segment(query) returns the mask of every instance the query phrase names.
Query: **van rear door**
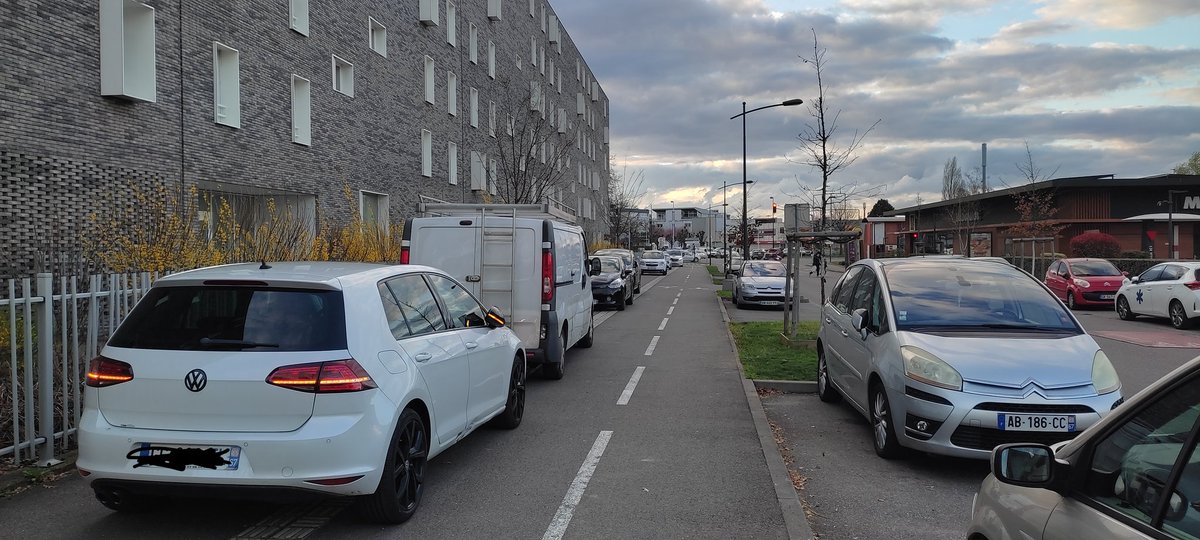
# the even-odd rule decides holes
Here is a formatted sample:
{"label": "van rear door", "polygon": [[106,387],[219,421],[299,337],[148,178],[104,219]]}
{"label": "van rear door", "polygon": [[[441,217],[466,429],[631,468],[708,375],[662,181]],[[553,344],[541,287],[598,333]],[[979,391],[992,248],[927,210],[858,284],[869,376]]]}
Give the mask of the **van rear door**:
{"label": "van rear door", "polygon": [[479,235],[478,218],[437,217],[412,219],[410,226],[410,263],[434,267],[443,270],[472,290],[473,294],[479,297],[479,281],[467,276],[480,276],[480,262],[478,258]]}
{"label": "van rear door", "polygon": [[508,316],[508,324],[518,336],[526,348],[533,349],[539,346],[540,305],[541,301],[540,267],[541,245],[536,227],[540,227],[541,219],[516,219],[501,217],[487,217],[482,233],[480,283],[466,284],[484,305],[500,307]]}

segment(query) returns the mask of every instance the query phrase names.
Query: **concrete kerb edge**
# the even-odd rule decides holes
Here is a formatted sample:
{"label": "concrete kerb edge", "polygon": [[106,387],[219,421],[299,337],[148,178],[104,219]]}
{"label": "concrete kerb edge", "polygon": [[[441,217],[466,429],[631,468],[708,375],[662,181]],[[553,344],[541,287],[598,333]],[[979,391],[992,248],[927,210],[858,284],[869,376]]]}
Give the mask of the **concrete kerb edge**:
{"label": "concrete kerb edge", "polygon": [[735,340],[729,327],[730,319],[721,298],[716,298],[726,326],[727,337],[732,348],[736,365],[742,376],[742,384],[762,450],[775,491],[789,539],[794,540],[812,540],[814,536],[802,504],[792,482],[768,421],[762,404],[757,392],[757,382],[745,378]]}
{"label": "concrete kerb edge", "polygon": [[61,456],[62,462],[46,467],[27,466],[19,468],[0,474],[0,500],[7,494],[18,488],[37,485],[41,483],[26,475],[25,469],[34,469],[44,475],[56,475],[75,468],[76,451],[72,451]]}

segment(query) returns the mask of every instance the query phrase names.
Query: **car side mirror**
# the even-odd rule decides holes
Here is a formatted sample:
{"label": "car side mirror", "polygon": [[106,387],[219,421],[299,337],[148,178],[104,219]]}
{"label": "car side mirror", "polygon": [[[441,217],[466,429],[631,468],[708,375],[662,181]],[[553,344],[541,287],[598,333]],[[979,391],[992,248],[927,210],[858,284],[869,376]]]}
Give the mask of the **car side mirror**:
{"label": "car side mirror", "polygon": [[626,269],[622,271],[622,277],[627,277],[633,274],[633,270],[629,269]]}
{"label": "car side mirror", "polygon": [[498,328],[506,326],[506,319],[501,310],[497,306],[493,306],[487,310],[485,321],[488,328]]}
{"label": "car side mirror", "polygon": [[589,275],[594,276],[601,274],[601,263],[599,258],[592,258],[589,260],[588,273]]}
{"label": "car side mirror", "polygon": [[1130,278],[1131,283],[1138,283],[1141,281],[1139,276],[1134,276]]}
{"label": "car side mirror", "polygon": [[852,326],[861,333],[865,330],[869,330],[870,320],[868,315],[868,311],[864,308],[858,308],[852,311]]}
{"label": "car side mirror", "polygon": [[[1059,485],[1066,474],[1056,474],[1055,468],[1061,463],[1056,460],[1052,449],[1047,445],[1028,443],[1012,443],[998,446],[993,450],[991,460],[991,470],[995,478],[1004,483],[1018,486],[1048,489],[1060,491]],[[1066,467],[1065,463],[1060,465]]]}

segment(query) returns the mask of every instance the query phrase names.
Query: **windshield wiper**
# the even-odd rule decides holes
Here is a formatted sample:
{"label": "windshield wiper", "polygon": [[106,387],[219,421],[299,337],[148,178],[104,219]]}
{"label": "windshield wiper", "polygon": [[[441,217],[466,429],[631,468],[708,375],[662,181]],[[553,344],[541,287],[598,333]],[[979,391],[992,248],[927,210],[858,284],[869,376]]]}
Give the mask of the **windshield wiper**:
{"label": "windshield wiper", "polygon": [[279,344],[267,343],[263,343],[243,340],[221,339],[215,339],[204,337],[199,340],[199,344],[203,346],[218,346],[241,347],[249,348],[250,347],[263,347],[278,348]]}
{"label": "windshield wiper", "polygon": [[1029,324],[999,323],[984,323],[971,326],[998,329],[1010,329],[1026,331],[1058,333],[1065,332],[1072,332],[1074,329],[1062,328],[1047,328]]}

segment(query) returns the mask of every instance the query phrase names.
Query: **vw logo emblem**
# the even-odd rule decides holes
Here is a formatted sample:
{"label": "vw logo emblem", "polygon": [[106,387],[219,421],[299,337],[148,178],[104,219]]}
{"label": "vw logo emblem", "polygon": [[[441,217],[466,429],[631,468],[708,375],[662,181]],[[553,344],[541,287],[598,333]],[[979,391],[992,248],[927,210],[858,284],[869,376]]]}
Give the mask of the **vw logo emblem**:
{"label": "vw logo emblem", "polygon": [[184,381],[185,387],[192,392],[198,392],[203,390],[207,384],[207,375],[202,369],[195,369],[186,374]]}

